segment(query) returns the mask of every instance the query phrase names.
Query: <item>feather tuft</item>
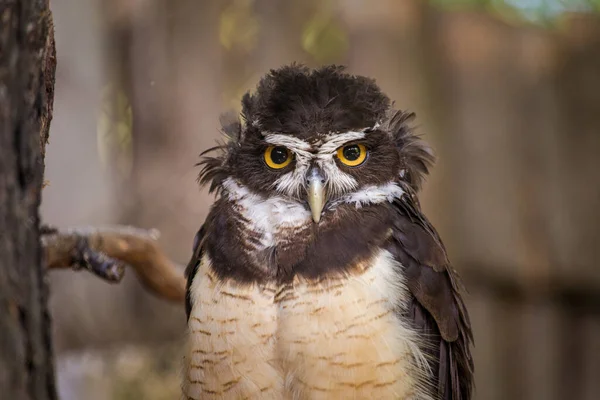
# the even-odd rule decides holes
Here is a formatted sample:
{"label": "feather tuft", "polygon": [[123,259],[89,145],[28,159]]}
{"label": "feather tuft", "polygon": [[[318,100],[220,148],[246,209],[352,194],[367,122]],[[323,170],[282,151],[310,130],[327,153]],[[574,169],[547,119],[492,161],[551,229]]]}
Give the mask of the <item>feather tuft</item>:
{"label": "feather tuft", "polygon": [[218,195],[222,190],[222,185],[225,179],[231,175],[228,165],[228,159],[238,146],[242,138],[243,131],[241,122],[237,116],[232,111],[221,116],[220,120],[222,128],[221,132],[224,137],[217,145],[204,151],[200,155],[201,159],[197,164],[201,169],[197,179],[198,183],[202,186],[209,185],[209,193],[216,192]]}
{"label": "feather tuft", "polygon": [[393,139],[401,157],[402,167],[400,173],[400,178],[411,186],[414,192],[419,192],[425,177],[435,162],[435,157],[431,148],[417,135],[415,135],[409,124],[415,117],[415,113],[391,109],[388,113],[388,118],[382,126],[383,129],[389,132]]}

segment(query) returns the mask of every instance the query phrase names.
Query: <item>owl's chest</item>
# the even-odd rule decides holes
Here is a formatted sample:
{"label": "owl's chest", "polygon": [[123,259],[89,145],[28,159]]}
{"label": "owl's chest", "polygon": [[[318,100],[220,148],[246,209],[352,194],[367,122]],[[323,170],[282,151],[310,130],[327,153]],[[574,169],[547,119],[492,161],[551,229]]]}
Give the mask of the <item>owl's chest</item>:
{"label": "owl's chest", "polygon": [[419,357],[415,333],[398,318],[396,311],[404,299],[405,290],[400,279],[393,273],[388,255],[382,254],[374,259],[371,266],[355,276],[317,281],[297,280],[291,285],[242,285],[218,282],[211,272],[208,259],[201,264],[191,287],[193,304],[189,322],[189,347],[187,357],[185,393],[188,399],[426,399],[426,395],[419,391],[423,373],[417,366]]}

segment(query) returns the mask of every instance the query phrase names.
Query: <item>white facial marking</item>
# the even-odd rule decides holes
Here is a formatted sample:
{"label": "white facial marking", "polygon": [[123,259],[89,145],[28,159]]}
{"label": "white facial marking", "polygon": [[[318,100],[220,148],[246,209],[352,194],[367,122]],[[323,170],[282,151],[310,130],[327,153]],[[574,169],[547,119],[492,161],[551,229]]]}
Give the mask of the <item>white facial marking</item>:
{"label": "white facial marking", "polygon": [[394,182],[390,182],[382,185],[373,185],[365,187],[357,191],[344,195],[333,203],[330,207],[334,207],[342,203],[354,204],[356,208],[371,204],[377,204],[385,202],[391,202],[402,197],[404,193],[403,189],[399,185]]}
{"label": "white facial marking", "polygon": [[354,190],[357,186],[356,180],[350,175],[342,171],[335,162],[336,153],[338,148],[351,141],[363,139],[365,136],[365,132],[359,132],[351,131],[345,133],[325,135],[324,143],[320,146],[316,155],[317,165],[323,170],[326,177],[328,191],[333,195],[343,192]]}
{"label": "white facial marking", "polygon": [[346,133],[334,134],[330,134],[325,136],[325,140],[324,144],[320,146],[319,151],[319,155],[335,154],[338,148],[344,145],[345,143],[356,140],[364,139],[366,135],[365,132],[359,132],[351,131]]}
{"label": "white facial marking", "polygon": [[[351,131],[340,133],[331,133],[310,142],[285,134],[280,134],[268,132],[263,133],[265,142],[274,146],[284,146],[294,153],[295,163],[293,170],[282,175],[274,182],[273,188],[284,196],[268,199],[268,201],[277,201],[281,204],[297,204],[294,200],[285,198],[285,196],[296,197],[302,196],[303,192],[306,188],[306,175],[310,167],[314,163],[321,169],[326,180],[326,186],[329,196],[334,197],[342,193],[349,193],[335,202],[332,206],[342,203],[352,203],[359,207],[369,204],[380,203],[384,201],[391,201],[402,196],[403,191],[400,187],[393,183],[377,186],[369,186],[355,192],[358,184],[355,178],[341,169],[336,162],[335,158],[338,149],[349,142],[365,139],[368,130],[374,130],[380,126],[377,122],[373,127],[358,131]],[[261,198],[257,196],[256,202],[262,202]],[[248,189],[241,188],[249,193]],[[246,201],[250,198],[245,195]]]}
{"label": "white facial marking", "polygon": [[317,165],[323,170],[326,177],[326,182],[327,192],[331,195],[336,195],[345,192],[354,190],[358,185],[358,184],[355,178],[341,170],[336,163],[332,155],[330,158],[321,158],[317,161]]}
{"label": "white facial marking", "polygon": [[326,135],[324,139],[311,143],[288,135],[271,133],[265,133],[265,141],[270,144],[285,147],[294,152],[296,161],[294,170],[287,173],[278,178],[274,184],[275,189],[280,193],[292,196],[300,196],[305,186],[306,174],[313,160],[321,168],[325,176],[327,189],[331,195],[354,190],[357,186],[356,180],[350,175],[344,172],[339,168],[334,159],[338,148],[351,141],[363,139],[366,134],[361,131],[351,131],[343,133]]}
{"label": "white facial marking", "polygon": [[295,169],[283,175],[276,180],[274,184],[275,189],[280,193],[286,194],[290,196],[299,196],[304,186],[305,176],[313,156],[311,152],[312,146],[307,142],[289,135],[277,134],[270,133],[265,135],[265,141],[270,144],[277,146],[283,146],[287,148],[295,154]]}
{"label": "white facial marking", "polygon": [[312,147],[309,143],[305,141],[289,135],[281,134],[267,133],[265,136],[265,142],[277,146],[283,146],[296,153],[297,154],[302,154],[310,156],[310,151]]}
{"label": "white facial marking", "polygon": [[283,197],[278,196],[267,198],[266,199],[252,192],[229,177],[224,181],[223,186],[229,199],[237,204],[243,217],[248,221],[248,228],[252,231],[262,234],[262,246],[265,248],[275,245],[274,237],[281,229],[299,227],[303,226],[311,221],[311,213],[303,205],[296,201]]}

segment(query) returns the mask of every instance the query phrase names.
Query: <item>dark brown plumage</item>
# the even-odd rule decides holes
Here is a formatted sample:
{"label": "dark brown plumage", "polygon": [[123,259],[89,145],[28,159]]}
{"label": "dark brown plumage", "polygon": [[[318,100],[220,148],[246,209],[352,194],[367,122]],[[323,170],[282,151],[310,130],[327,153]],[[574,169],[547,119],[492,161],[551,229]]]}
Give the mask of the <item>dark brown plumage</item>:
{"label": "dark brown plumage", "polygon": [[[245,124],[241,124],[237,116],[229,114],[222,118],[222,128],[226,142],[204,152],[199,179],[201,184],[209,184],[211,191],[219,190],[221,182],[228,177],[234,177],[258,193],[266,195],[272,194],[272,184],[278,177],[294,168],[294,162],[281,171],[270,171],[265,169],[261,157],[267,146],[263,139],[263,132],[283,133],[310,141],[324,134],[371,127],[381,120],[385,120],[389,110],[390,100],[382,93],[373,80],[344,73],[342,67],[334,66],[313,70],[300,66],[294,65],[273,71],[261,80],[254,95],[246,94],[243,99],[242,117]],[[365,164],[358,176],[366,184],[380,182],[395,176],[400,167],[400,159],[391,138],[382,131],[374,131],[373,136],[366,139],[379,150],[371,153],[378,161]],[[403,123],[411,119],[411,114],[398,113],[390,122],[391,126],[399,127],[398,140],[403,134]],[[410,150],[412,138],[401,143]],[[413,160],[404,160],[411,164]],[[353,169],[346,169],[352,174]]]}
{"label": "dark brown plumage", "polygon": [[[473,339],[467,311],[461,296],[463,290],[457,274],[451,266],[441,239],[420,209],[417,193],[434,160],[429,148],[413,134],[408,124],[415,115],[392,109],[390,101],[370,79],[346,74],[341,67],[333,66],[314,70],[295,65],[271,71],[259,84],[256,93],[243,98],[243,121],[230,117],[223,121],[226,142],[208,152],[217,152],[214,156],[204,154],[199,181],[220,195],[194,241],[194,252],[187,269],[188,283],[187,316],[193,307],[189,292],[203,254],[210,255],[213,271],[219,279],[236,281],[242,284],[268,282],[284,284],[299,276],[310,279],[353,273],[352,268],[371,258],[382,249],[389,251],[398,262],[411,296],[409,304],[398,316],[409,321],[426,338],[423,349],[434,374],[432,393],[444,400],[471,400],[474,370],[470,349]],[[342,201],[351,191],[337,191],[330,197],[318,225],[311,222],[280,231],[266,246],[260,232],[249,229],[248,210],[224,194],[226,180],[233,179],[250,192],[265,199],[277,196],[306,204],[302,193],[275,192],[274,186],[281,177],[299,167],[297,159],[281,170],[274,171],[265,166],[262,155],[269,144],[264,141],[267,133],[286,135],[311,143],[322,141],[326,136],[347,131],[364,131],[364,138],[359,141],[369,149],[369,160],[359,167],[350,168],[336,160],[337,168],[356,182],[355,191],[392,183],[403,190],[401,197],[360,207]]]}
{"label": "dark brown plumage", "polygon": [[390,250],[403,266],[409,289],[414,296],[408,315],[423,333],[430,336],[430,346],[429,351],[433,360],[431,366],[438,380],[438,392],[444,400],[471,399],[474,367],[470,351],[473,338],[468,314],[461,296],[463,290],[457,274],[450,264],[444,247],[436,231],[408,195],[394,203],[398,211],[394,223],[394,232],[388,245]]}

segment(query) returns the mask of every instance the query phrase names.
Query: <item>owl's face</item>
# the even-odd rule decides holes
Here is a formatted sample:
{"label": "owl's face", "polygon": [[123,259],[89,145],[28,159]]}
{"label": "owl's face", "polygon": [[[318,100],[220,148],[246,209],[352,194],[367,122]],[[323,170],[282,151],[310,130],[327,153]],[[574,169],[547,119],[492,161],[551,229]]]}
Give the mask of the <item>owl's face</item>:
{"label": "owl's face", "polygon": [[229,142],[219,148],[224,152],[218,157],[206,157],[200,181],[212,183],[211,189],[224,190],[231,182],[265,199],[280,198],[297,203],[310,210],[314,222],[318,223],[323,215],[335,211],[337,205],[344,203],[365,204],[374,199],[389,200],[406,190],[417,190],[421,179],[432,159],[429,150],[411,134],[406,123],[413,115],[392,110],[388,99],[370,79],[345,74],[340,67],[328,67],[312,71],[302,67],[292,66],[273,71],[261,81],[254,95],[246,95],[243,100],[244,125],[236,118],[224,124],[224,131],[230,138]]}
{"label": "owl's face", "polygon": [[369,187],[373,187],[391,182],[398,176],[400,167],[400,158],[391,139],[387,133],[370,127],[342,132],[315,133],[307,137],[291,134],[256,132],[247,135],[237,151],[228,160],[233,177],[252,191],[268,197],[275,196],[282,196],[307,204],[310,208],[314,219],[317,223],[325,206],[334,205],[342,199]]}

